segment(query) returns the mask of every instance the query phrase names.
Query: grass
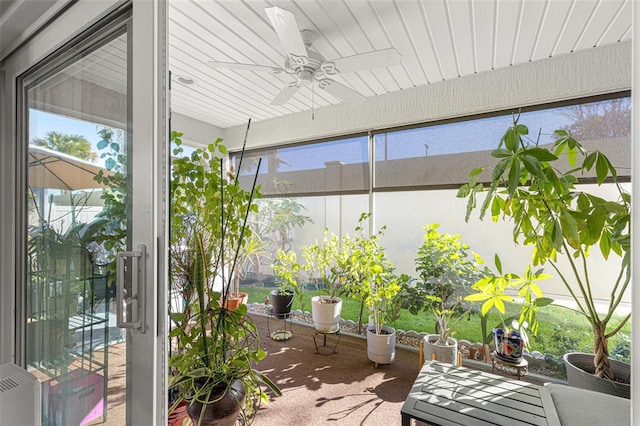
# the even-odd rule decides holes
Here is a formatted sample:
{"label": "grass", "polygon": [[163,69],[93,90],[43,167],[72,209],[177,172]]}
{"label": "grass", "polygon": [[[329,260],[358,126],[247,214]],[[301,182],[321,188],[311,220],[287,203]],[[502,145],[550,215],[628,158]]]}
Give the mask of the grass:
{"label": "grass", "polygon": [[[576,351],[593,353],[593,343],[591,327],[584,317],[571,309],[559,306],[551,305],[540,310],[538,314],[539,322],[538,336],[530,336],[530,351],[539,351],[544,354],[550,354],[556,357],[562,357],[566,352]],[[432,313],[422,312],[418,315],[414,315],[403,309],[395,323],[389,324],[400,330],[434,333],[435,329],[435,318]],[[471,314],[467,315],[456,325],[454,337],[472,342],[482,342],[482,333],[480,323],[480,314]],[[629,350],[630,346],[631,326],[628,321],[621,331],[609,340],[609,348],[611,356],[628,363],[630,359]],[[360,310],[360,301],[349,298],[343,297],[342,318],[348,320],[357,321]],[[265,299],[273,288],[269,288],[254,286],[243,286],[242,290],[249,294],[249,303],[263,303]],[[305,291],[303,308],[297,296],[294,300],[293,309],[311,310],[311,298],[318,293],[314,291]],[[500,320],[497,314],[490,314],[488,323],[490,329],[500,324]],[[516,306],[510,306],[507,311],[508,315],[517,314]],[[367,321],[366,308],[363,321]]]}

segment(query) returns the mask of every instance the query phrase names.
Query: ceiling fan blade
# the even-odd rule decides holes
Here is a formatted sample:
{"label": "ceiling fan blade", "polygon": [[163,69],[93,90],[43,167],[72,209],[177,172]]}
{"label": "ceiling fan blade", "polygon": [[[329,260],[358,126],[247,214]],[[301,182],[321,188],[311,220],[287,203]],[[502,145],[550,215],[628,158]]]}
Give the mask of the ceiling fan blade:
{"label": "ceiling fan blade", "polygon": [[318,81],[319,88],[326,90],[330,94],[346,102],[360,102],[366,100],[366,97],[354,90],[340,83],[330,79],[326,78]]}
{"label": "ceiling fan blade", "polygon": [[253,71],[263,71],[270,72],[275,74],[286,71],[283,68],[252,64],[235,63],[212,61],[208,61],[207,63],[211,68],[226,69],[242,70]]}
{"label": "ceiling fan blade", "polygon": [[298,26],[294,16],[290,11],[274,6],[275,7],[266,8],[265,11],[273,27],[285,49],[288,56],[293,63],[305,66],[308,62],[308,54]]}
{"label": "ceiling fan blade", "polygon": [[355,72],[363,70],[384,67],[400,65],[401,56],[395,48],[389,48],[346,57],[338,58],[332,61],[328,61],[323,64],[321,68],[327,74],[331,75],[331,69],[334,68],[340,73]]}
{"label": "ceiling fan blade", "polygon": [[289,84],[284,88],[280,92],[276,97],[272,100],[271,105],[282,105],[287,103],[295,94],[299,90],[300,86],[299,82],[294,82]]}

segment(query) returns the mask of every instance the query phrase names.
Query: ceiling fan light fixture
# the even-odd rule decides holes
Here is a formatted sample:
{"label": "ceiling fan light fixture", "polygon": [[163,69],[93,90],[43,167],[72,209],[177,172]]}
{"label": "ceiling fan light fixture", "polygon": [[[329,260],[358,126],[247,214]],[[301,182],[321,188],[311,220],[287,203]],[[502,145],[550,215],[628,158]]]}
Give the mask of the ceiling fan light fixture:
{"label": "ceiling fan light fixture", "polygon": [[305,85],[309,85],[311,84],[313,80],[314,74],[313,70],[305,69],[301,69],[297,71],[297,76],[301,84]]}

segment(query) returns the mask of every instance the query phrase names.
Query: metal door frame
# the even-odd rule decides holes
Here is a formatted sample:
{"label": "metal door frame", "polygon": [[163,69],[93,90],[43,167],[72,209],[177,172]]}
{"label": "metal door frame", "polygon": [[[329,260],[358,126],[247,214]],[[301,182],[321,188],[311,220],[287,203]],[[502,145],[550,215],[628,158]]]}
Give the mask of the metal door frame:
{"label": "metal door frame", "polygon": [[17,82],[19,77],[70,43],[84,31],[108,25],[108,18],[115,10],[131,9],[131,75],[129,79],[133,104],[129,106],[132,118],[132,170],[143,171],[134,176],[131,190],[135,198],[131,214],[134,224],[132,228],[132,245],[145,244],[148,253],[145,275],[149,281],[143,299],[146,304],[145,334],[130,331],[127,337],[127,424],[164,424],[166,415],[166,295],[167,271],[166,263],[167,225],[166,221],[168,152],[167,145],[167,28],[166,1],[79,0],[71,2],[64,12],[39,28],[36,34],[25,42],[0,63],[0,82],[3,101],[0,136],[0,197],[3,201],[0,210],[0,275],[3,281],[0,290],[0,363],[13,362],[24,365],[24,313],[22,309],[26,279],[25,255],[26,239],[22,233],[26,225],[24,197],[20,188],[25,188],[25,165],[26,147],[19,143],[24,136]]}

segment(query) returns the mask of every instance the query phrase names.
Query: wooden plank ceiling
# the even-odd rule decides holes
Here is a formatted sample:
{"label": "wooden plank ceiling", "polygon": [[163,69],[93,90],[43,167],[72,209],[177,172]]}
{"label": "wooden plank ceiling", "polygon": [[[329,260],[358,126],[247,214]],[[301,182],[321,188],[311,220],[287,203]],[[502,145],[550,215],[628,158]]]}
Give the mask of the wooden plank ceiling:
{"label": "wooden plank ceiling", "polygon": [[214,68],[207,63],[213,61],[283,67],[286,53],[264,10],[276,5],[292,13],[300,29],[311,29],[316,35],[312,48],[328,60],[394,47],[402,57],[399,65],[341,74],[332,78],[367,97],[372,97],[515,65],[631,39],[632,0],[250,0],[171,0],[169,4],[169,48],[172,77],[172,110],[223,128],[245,124],[248,118],[263,120],[343,102],[314,84],[302,86],[285,105],[271,105],[272,100],[295,78],[285,73],[278,74],[262,71]]}

